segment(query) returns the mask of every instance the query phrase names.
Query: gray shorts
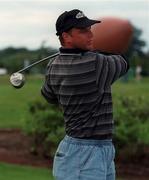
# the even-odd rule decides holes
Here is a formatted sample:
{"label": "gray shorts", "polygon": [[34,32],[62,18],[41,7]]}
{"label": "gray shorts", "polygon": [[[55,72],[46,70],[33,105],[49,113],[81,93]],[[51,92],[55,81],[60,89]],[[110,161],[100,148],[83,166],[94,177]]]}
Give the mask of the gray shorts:
{"label": "gray shorts", "polygon": [[113,145],[112,140],[90,140],[74,138],[70,137],[66,135],[62,141],[61,141],[55,154],[53,165],[53,175],[55,178],[55,180],[115,180],[115,166],[114,161],[115,153],[115,149]]}

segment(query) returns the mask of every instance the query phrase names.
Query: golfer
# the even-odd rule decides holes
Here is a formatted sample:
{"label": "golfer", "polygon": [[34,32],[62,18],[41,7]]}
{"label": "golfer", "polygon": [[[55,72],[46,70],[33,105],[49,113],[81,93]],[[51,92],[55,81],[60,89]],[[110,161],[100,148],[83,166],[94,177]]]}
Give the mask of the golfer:
{"label": "golfer", "polygon": [[127,72],[128,68],[128,64],[122,55],[118,55],[106,54],[92,51],[92,41],[93,35],[91,31],[91,25],[102,22],[96,20],[92,20],[86,17],[83,12],[77,9],[66,11],[58,17],[56,24],[56,34],[59,38],[61,45],[59,50],[60,54],[56,57],[52,59],[48,65],[44,84],[41,91],[43,96],[46,98],[49,103],[57,104],[62,108],[64,119],[66,135],[59,145],[54,158],[53,167],[53,175],[56,180],[115,180],[115,164],[114,166],[115,149],[112,140],[114,126],[112,105],[111,86],[116,80]]}

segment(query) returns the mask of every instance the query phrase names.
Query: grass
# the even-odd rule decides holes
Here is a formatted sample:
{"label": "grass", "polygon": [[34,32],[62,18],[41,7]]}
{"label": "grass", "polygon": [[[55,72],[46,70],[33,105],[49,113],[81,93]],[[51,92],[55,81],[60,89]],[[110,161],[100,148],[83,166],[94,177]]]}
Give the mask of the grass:
{"label": "grass", "polygon": [[[20,128],[24,127],[25,121],[27,119],[29,119],[28,106],[31,101],[37,98],[37,99],[42,98],[41,93],[40,95],[40,90],[44,80],[44,76],[26,76],[26,81],[27,81],[23,88],[19,89],[16,89],[11,86],[9,82],[9,76],[0,76],[0,128]],[[113,85],[112,90],[114,96],[113,100],[115,99],[117,95],[123,96],[127,96],[127,94],[132,95],[135,99],[135,96],[144,96],[144,97],[149,99],[149,93],[148,95],[149,87],[149,78],[144,78],[141,82],[131,81],[128,83],[117,82]]]}
{"label": "grass", "polygon": [[42,168],[36,168],[24,166],[14,165],[12,165],[4,163],[0,163],[0,180],[54,180],[52,176],[51,170],[46,169]]}
{"label": "grass", "polygon": [[133,97],[138,96],[143,96],[147,98],[149,98],[149,92],[148,94],[149,88],[149,78],[143,78],[142,81],[138,82],[136,80],[132,80],[127,83],[123,83],[117,82],[113,84],[113,95],[116,96],[118,94],[122,96],[125,95],[123,96],[132,95]]}
{"label": "grass", "polygon": [[29,118],[28,113],[28,106],[30,102],[34,99],[38,98],[41,96],[40,91],[43,81],[43,77],[36,77],[38,76],[32,77],[27,77],[26,79],[27,83],[25,84],[23,88],[19,89],[15,89],[14,86],[13,88],[9,82],[9,77],[7,76],[1,76],[0,79],[0,85],[1,83],[0,90],[0,128],[20,128],[24,126],[25,120],[25,119]]}
{"label": "grass", "polygon": [[[46,169],[42,168],[35,168],[27,166],[25,166],[13,165],[4,163],[0,163],[0,180],[54,180],[53,176],[52,178],[52,174],[51,170]],[[117,180],[123,180],[118,178]]]}

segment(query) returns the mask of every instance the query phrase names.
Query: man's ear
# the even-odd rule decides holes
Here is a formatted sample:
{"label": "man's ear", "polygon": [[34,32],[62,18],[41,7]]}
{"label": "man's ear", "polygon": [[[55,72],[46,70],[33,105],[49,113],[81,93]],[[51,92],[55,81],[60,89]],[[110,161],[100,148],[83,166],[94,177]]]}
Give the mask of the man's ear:
{"label": "man's ear", "polygon": [[64,32],[63,31],[62,36],[65,42],[70,42],[71,38],[71,37],[70,33]]}

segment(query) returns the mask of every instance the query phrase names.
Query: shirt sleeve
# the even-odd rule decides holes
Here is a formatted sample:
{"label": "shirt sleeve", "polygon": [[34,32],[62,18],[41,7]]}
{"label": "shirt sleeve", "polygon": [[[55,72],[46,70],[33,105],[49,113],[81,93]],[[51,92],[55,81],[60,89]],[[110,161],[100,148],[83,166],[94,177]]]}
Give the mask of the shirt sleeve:
{"label": "shirt sleeve", "polygon": [[50,67],[49,65],[47,68],[47,71],[45,77],[45,81],[41,89],[41,93],[43,96],[48,102],[48,103],[53,104],[58,104],[58,101],[56,96],[53,90],[52,91],[52,87],[50,81],[50,69],[49,71]]}
{"label": "shirt sleeve", "polygon": [[109,77],[110,75],[109,79],[111,83],[111,84],[121,77],[122,76],[126,74],[129,68],[129,66],[127,62],[124,58],[123,56],[119,55],[111,55],[113,56],[109,56],[107,57],[108,67],[110,72],[109,73]]}
{"label": "shirt sleeve", "polygon": [[110,85],[116,81],[119,78],[125,74],[126,74],[129,68],[129,64],[125,57],[122,55],[110,55],[98,54],[97,57],[97,80],[98,84],[101,84],[98,86],[102,86],[102,84],[106,85]]}

